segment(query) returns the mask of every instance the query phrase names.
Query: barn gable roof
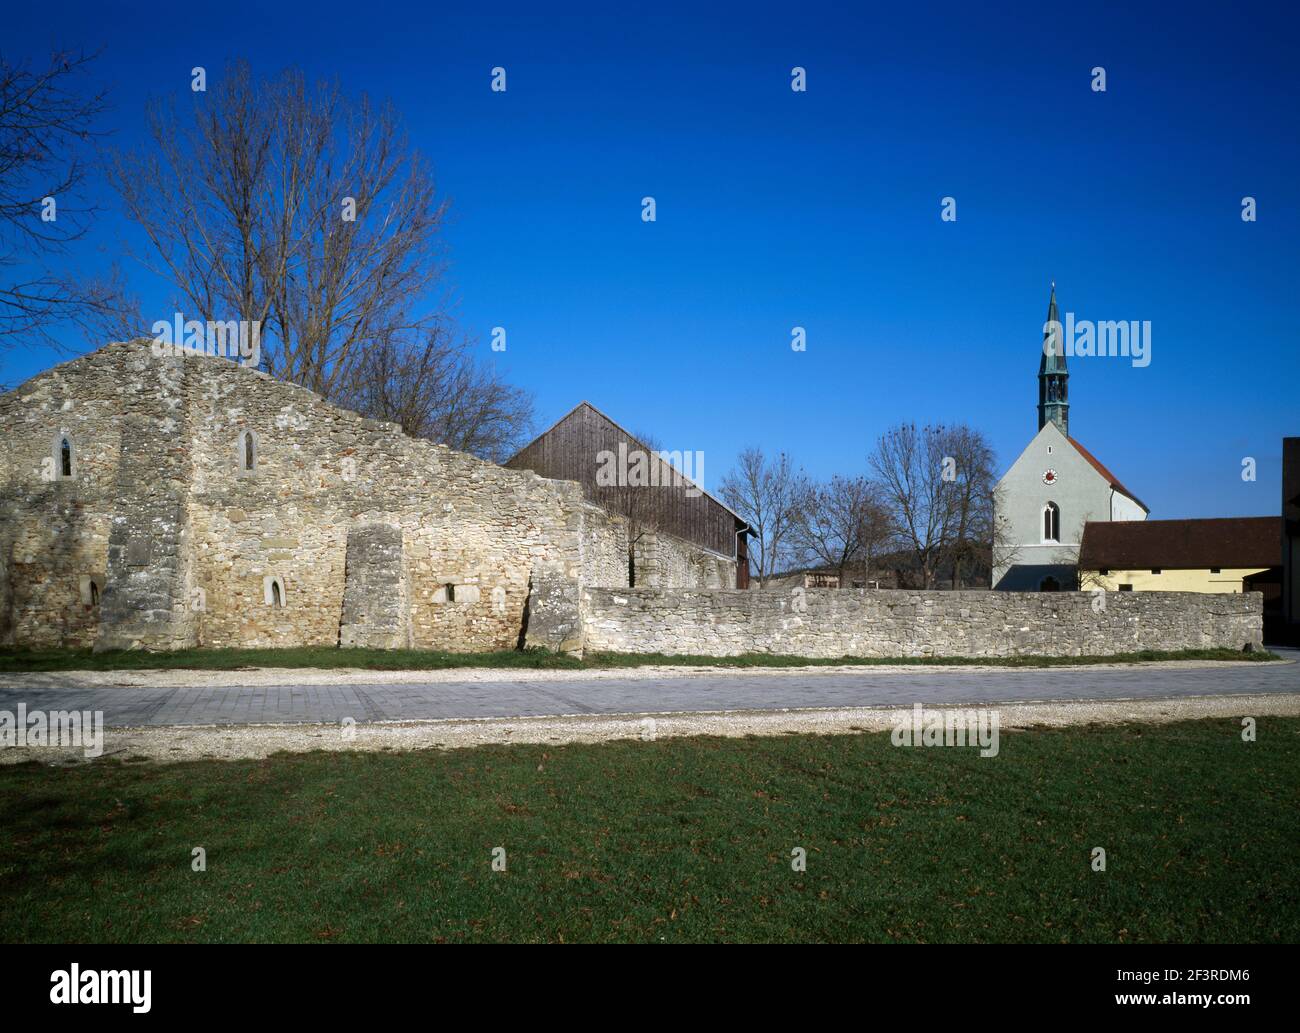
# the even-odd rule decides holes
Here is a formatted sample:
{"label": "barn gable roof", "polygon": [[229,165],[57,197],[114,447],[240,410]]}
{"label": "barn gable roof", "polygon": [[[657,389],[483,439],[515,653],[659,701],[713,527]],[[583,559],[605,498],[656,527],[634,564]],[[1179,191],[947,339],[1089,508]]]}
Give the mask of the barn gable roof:
{"label": "barn gable roof", "polygon": [[[562,426],[576,417],[584,408],[596,414],[625,436],[630,445],[636,446],[647,452],[655,451],[602,410],[586,400],[582,400],[521,449],[503,465],[510,466],[536,444]],[[748,530],[748,523],[729,506],[697,484],[666,460],[660,460],[675,470],[683,479],[698,488],[702,496],[707,498],[730,514]]]}

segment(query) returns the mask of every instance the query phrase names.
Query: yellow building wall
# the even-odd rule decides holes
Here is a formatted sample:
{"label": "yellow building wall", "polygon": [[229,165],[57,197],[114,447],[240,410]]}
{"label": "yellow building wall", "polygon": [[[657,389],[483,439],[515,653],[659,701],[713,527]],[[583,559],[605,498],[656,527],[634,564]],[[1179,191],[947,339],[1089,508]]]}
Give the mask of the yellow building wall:
{"label": "yellow building wall", "polygon": [[1241,593],[1243,578],[1269,568],[1223,568],[1214,574],[1208,569],[1165,569],[1159,574],[1153,574],[1150,569],[1130,570],[1110,570],[1104,575],[1097,572],[1080,570],[1080,588],[1084,591],[1099,588],[1118,592],[1120,584],[1132,584],[1132,591],[1172,591],[1210,593]]}

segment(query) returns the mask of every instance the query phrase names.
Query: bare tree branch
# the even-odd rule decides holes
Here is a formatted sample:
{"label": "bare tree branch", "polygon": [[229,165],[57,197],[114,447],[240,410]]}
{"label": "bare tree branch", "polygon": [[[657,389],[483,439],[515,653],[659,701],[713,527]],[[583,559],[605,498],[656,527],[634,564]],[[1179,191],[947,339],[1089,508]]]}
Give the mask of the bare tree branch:
{"label": "bare tree branch", "polygon": [[503,381],[494,367],[476,358],[470,342],[458,336],[449,322],[438,322],[429,327],[422,342],[408,343],[404,335],[393,334],[364,350],[348,383],[338,391],[340,402],[371,417],[398,423],[410,435],[427,438],[495,462],[502,462],[529,440],[534,422],[534,403],[530,394]]}
{"label": "bare tree branch", "polygon": [[188,118],[179,117],[173,105],[153,104],[148,119],[154,146],[144,153],[115,154],[108,173],[130,217],[143,228],[152,249],[140,260],[175,286],[186,317],[204,321],[238,319],[262,324],[262,366],[274,376],[304,385],[333,401],[357,393],[361,369],[371,349],[388,350],[380,358],[391,371],[419,365],[421,351],[430,340],[436,353],[441,346],[436,288],[444,271],[440,232],[446,208],[420,155],[410,148],[391,107],[376,108],[364,95],[352,102],[333,84],[308,85],[300,72],[291,69],[270,83],[256,80],[245,62],[235,64],[207,93],[195,94]]}
{"label": "bare tree branch", "polygon": [[928,426],[921,428],[909,423],[896,426],[880,437],[868,461],[895,525],[897,541],[914,555],[926,588],[932,588],[941,566],[951,564],[954,588],[960,586],[963,571],[978,562],[983,566],[991,557],[994,535],[994,455],[983,434],[963,425],[954,427]]}
{"label": "bare tree branch", "polygon": [[84,236],[96,209],[77,199],[88,169],[80,151],[96,134],[93,125],[106,108],[105,92],[86,93],[76,88],[79,79],[97,55],[57,51],[39,68],[11,64],[0,55],[0,345],[19,337],[56,345],[51,329],[61,321],[93,319],[116,305],[116,279],[87,280],[50,270],[48,259],[66,254],[70,244]]}
{"label": "bare tree branch", "polygon": [[723,478],[720,487],[720,498],[751,526],[751,557],[757,561],[759,585],[762,589],[776,570],[782,557],[790,551],[789,540],[800,517],[800,508],[808,494],[808,481],[802,470],[796,469],[787,454],[781,453],[769,461],[758,447],[744,449],[738,458],[737,466]]}
{"label": "bare tree branch", "polygon": [[826,482],[809,485],[798,509],[798,516],[791,530],[791,542],[799,562],[837,570],[840,586],[844,585],[846,572],[850,567],[861,566],[865,577],[869,574],[871,562],[881,546],[892,537],[894,530],[889,513],[876,499],[878,489],[865,477],[844,477],[836,475]]}

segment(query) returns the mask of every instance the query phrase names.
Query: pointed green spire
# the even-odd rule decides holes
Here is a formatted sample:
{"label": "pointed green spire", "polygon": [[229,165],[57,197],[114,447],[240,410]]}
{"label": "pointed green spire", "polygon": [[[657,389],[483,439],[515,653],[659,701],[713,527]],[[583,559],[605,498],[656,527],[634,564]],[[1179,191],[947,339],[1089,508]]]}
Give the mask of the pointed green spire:
{"label": "pointed green spire", "polygon": [[1054,422],[1068,438],[1068,380],[1069,376],[1064,349],[1064,332],[1058,309],[1053,280],[1051,287],[1047,317],[1045,322],[1038,377],[1039,381],[1038,425],[1040,431],[1048,421]]}
{"label": "pointed green spire", "polygon": [[1044,326],[1043,354],[1040,363],[1040,374],[1062,372],[1066,371],[1066,360],[1061,341],[1051,339],[1052,329],[1056,329],[1058,333],[1063,333],[1055,292],[1055,285],[1053,280],[1051,287],[1048,310]]}

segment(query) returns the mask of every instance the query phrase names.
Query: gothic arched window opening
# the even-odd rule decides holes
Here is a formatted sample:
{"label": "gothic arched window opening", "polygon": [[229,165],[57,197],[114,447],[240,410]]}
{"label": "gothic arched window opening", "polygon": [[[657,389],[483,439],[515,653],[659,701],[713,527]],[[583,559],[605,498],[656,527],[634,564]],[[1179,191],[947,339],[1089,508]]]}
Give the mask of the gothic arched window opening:
{"label": "gothic arched window opening", "polygon": [[283,578],[278,575],[265,576],[263,580],[264,592],[264,604],[273,608],[283,608],[286,604],[286,593]]}
{"label": "gothic arched window opening", "polygon": [[1060,509],[1054,502],[1048,502],[1043,509],[1043,541],[1048,542],[1060,542]]}
{"label": "gothic arched window opening", "polygon": [[236,453],[237,468],[241,477],[253,474],[257,470],[259,445],[257,436],[252,430],[244,430],[238,435]]}

